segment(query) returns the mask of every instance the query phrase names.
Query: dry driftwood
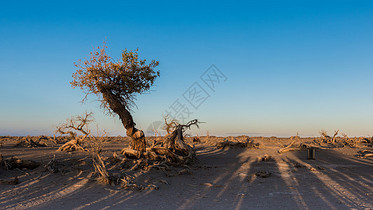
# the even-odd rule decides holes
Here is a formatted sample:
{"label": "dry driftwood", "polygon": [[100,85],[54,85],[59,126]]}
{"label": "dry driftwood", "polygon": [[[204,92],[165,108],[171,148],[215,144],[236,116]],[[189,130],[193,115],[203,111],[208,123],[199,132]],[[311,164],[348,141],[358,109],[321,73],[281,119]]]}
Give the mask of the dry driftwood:
{"label": "dry driftwood", "polygon": [[259,143],[255,143],[254,140],[251,140],[247,138],[244,142],[237,141],[237,142],[230,141],[226,141],[218,142],[216,145],[217,149],[223,149],[227,147],[232,147],[249,148],[254,148],[256,149],[260,147],[260,145]]}
{"label": "dry driftwood", "polygon": [[223,149],[227,147],[238,147],[245,148],[247,146],[246,143],[239,142],[225,141],[221,141],[223,142],[218,142],[216,145],[217,149]]}
{"label": "dry driftwood", "polygon": [[367,150],[363,150],[358,152],[360,156],[360,158],[362,158],[373,157],[373,151]]}
{"label": "dry driftwood", "polygon": [[191,121],[184,125],[179,124],[173,127],[175,129],[167,135],[163,141],[158,144],[153,144],[153,146],[149,148],[142,152],[134,149],[126,148],[121,151],[121,155],[122,154],[129,158],[133,158],[137,159],[142,158],[149,160],[166,161],[167,163],[178,164],[187,164],[191,162],[195,157],[195,153],[192,147],[183,140],[183,133],[185,129],[189,129],[192,125],[196,125],[198,128],[198,120],[195,119]]}
{"label": "dry driftwood", "polygon": [[334,137],[329,136],[325,130],[321,130],[323,131],[320,131],[321,137],[322,138],[318,139],[318,143],[321,147],[321,143],[325,143],[329,145],[336,146],[338,145],[334,145],[338,142],[336,142],[337,136],[339,132],[339,130],[336,130],[333,136]]}
{"label": "dry driftwood", "polygon": [[87,135],[82,136],[84,137],[76,137],[76,138],[71,140],[67,142],[63,145],[60,147],[59,147],[57,151],[85,151],[85,150],[81,145],[81,144],[83,141],[87,136]]}
{"label": "dry driftwood", "polygon": [[334,133],[333,137],[328,136],[325,130],[320,132],[321,136],[322,137],[315,138],[313,142],[314,143],[318,145],[322,148],[339,148],[343,147],[348,146],[352,148],[360,148],[367,147],[371,146],[372,142],[370,138],[366,138],[362,137],[356,138],[358,137],[350,138],[346,135],[348,134],[341,133],[342,137],[337,137],[339,130],[338,130]]}
{"label": "dry driftwood", "polygon": [[369,157],[373,157],[373,153],[367,153],[362,156],[364,158]]}
{"label": "dry driftwood", "polygon": [[279,150],[278,153],[282,153],[286,152],[299,150],[301,149],[301,145],[297,146],[298,147],[293,147],[294,144],[299,140],[299,136],[291,136],[290,141],[291,139],[291,143],[287,146],[286,147]]}
{"label": "dry driftwood", "polygon": [[339,131],[338,129],[337,132],[336,130],[331,140],[331,143],[334,143],[332,144],[336,143],[336,136],[338,135]]}
{"label": "dry driftwood", "polygon": [[39,139],[35,141],[31,138],[33,137],[28,136],[26,137],[21,138],[17,144],[16,143],[15,147],[31,147],[29,148],[36,147],[45,147],[48,146],[44,143],[42,143],[39,141],[43,139],[41,138],[39,138]]}

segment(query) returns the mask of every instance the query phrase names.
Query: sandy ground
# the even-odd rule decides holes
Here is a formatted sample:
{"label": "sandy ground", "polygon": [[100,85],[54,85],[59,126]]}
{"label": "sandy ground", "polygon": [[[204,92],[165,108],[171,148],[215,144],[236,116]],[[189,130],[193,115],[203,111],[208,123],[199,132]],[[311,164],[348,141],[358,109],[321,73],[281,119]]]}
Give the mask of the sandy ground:
{"label": "sandy ground", "polygon": [[[9,179],[18,175],[20,183],[16,185],[0,185],[0,209],[161,209],[352,209],[373,209],[373,157],[362,159],[355,156],[360,149],[352,148],[318,149],[316,153],[316,160],[307,160],[305,150],[289,152],[282,154],[277,153],[278,149],[289,141],[280,141],[262,140],[262,149],[234,148],[217,149],[211,142],[195,144],[198,161],[191,166],[191,174],[168,176],[160,170],[139,171],[135,174],[138,180],[159,186],[159,189],[148,189],[141,191],[134,191],[123,189],[118,185],[112,186],[98,184],[89,178],[92,168],[85,153],[79,152],[68,153],[64,152],[56,152],[57,147],[15,148],[12,141],[6,141],[0,151],[4,158],[16,156],[22,159],[30,159],[40,162],[41,166],[33,170],[7,170],[0,169],[0,179]],[[65,169],[57,173],[49,173],[44,167],[54,156],[65,164]],[[125,143],[119,141],[105,142],[105,154],[109,155],[114,151],[119,151]],[[254,175],[260,171],[272,173],[268,178],[262,178]],[[258,160],[266,154],[272,156],[273,160],[267,161]]]}

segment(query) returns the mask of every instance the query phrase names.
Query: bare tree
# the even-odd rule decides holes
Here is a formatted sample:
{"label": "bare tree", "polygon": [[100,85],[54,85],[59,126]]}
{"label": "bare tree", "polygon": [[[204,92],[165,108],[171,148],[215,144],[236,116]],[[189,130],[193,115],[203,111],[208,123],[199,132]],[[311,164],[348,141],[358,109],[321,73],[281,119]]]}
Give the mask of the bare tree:
{"label": "bare tree", "polygon": [[[58,126],[57,127],[56,132],[60,134],[67,134],[70,136],[71,140],[66,143],[59,148],[58,151],[67,151],[84,150],[84,149],[81,145],[84,140],[89,136],[90,132],[87,127],[89,123],[93,121],[92,114],[93,113],[84,113],[83,115],[79,116],[72,117],[69,119],[64,123]],[[82,136],[78,136],[77,132],[79,132],[84,135]]]}
{"label": "bare tree", "polygon": [[163,127],[162,127],[165,131],[166,129],[167,134],[170,134],[177,126],[179,124],[177,120],[172,118],[168,115],[164,115],[163,117],[165,122],[164,123]]}
{"label": "bare tree", "polygon": [[144,152],[146,148],[145,136],[143,131],[136,128],[136,125],[130,112],[131,108],[135,105],[136,94],[141,94],[149,90],[156,78],[161,74],[153,69],[158,66],[159,62],[154,60],[147,64],[145,59],[141,61],[138,56],[138,50],[132,51],[122,50],[121,59],[117,61],[107,55],[105,43],[103,47],[99,47],[94,51],[90,53],[90,58],[83,60],[79,60],[75,65],[78,69],[73,75],[73,80],[71,84],[73,88],[78,87],[85,91],[86,95],[83,101],[91,94],[98,96],[101,105],[109,114],[118,115],[126,131],[127,136],[131,137],[132,141],[131,145],[132,149],[142,152]]}

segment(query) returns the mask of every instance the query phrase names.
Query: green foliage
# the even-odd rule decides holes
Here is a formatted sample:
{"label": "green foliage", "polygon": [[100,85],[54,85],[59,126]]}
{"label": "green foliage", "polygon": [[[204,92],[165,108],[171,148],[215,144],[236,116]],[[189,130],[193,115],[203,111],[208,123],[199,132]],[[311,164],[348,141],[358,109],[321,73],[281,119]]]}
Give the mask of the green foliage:
{"label": "green foliage", "polygon": [[83,101],[86,99],[89,94],[94,94],[98,96],[102,106],[110,113],[112,112],[109,107],[108,102],[103,99],[102,94],[105,91],[109,91],[121,103],[128,109],[135,105],[134,101],[136,94],[141,94],[149,90],[156,78],[160,75],[159,71],[155,71],[154,68],[158,66],[160,62],[153,60],[147,65],[145,59],[141,60],[138,56],[138,50],[132,51],[128,51],[126,48],[122,53],[122,59],[117,61],[107,55],[106,50],[107,47],[104,42],[103,47],[98,47],[95,51],[90,53],[90,58],[83,60],[79,60],[75,65],[78,69],[73,75],[73,81],[70,83],[73,88],[78,87],[85,91],[86,95]]}

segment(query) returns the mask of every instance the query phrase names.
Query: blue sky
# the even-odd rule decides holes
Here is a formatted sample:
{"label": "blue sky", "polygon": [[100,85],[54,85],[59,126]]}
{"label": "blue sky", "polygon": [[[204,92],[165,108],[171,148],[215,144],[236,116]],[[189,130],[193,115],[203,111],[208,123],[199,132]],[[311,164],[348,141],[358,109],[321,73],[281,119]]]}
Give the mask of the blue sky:
{"label": "blue sky", "polygon": [[120,58],[121,49],[140,49],[140,57],[159,60],[161,75],[150,93],[139,96],[133,114],[139,128],[146,130],[152,122],[162,120],[162,114],[178,99],[190,107],[181,95],[195,82],[201,82],[200,77],[213,63],[228,79],[218,84],[214,92],[206,88],[210,97],[190,115],[190,119],[197,118],[204,122],[199,130],[193,129],[192,134],[205,134],[207,130],[214,135],[234,135],[239,134],[288,136],[297,133],[304,136],[316,135],[323,129],[332,132],[338,129],[352,136],[373,135],[373,85],[371,81],[373,74],[373,1],[264,1],[226,2],[212,1],[208,2],[188,1],[183,3],[171,1],[66,1],[62,2],[44,1],[4,1],[0,3],[0,135],[29,135],[52,134],[55,126],[71,116],[87,111],[94,112],[98,126],[113,135],[126,135],[118,119],[104,115],[95,97],[91,96],[86,104],[79,103],[84,95],[79,89],[72,89],[69,84],[75,69],[73,63],[79,59],[87,57],[92,50],[106,40],[111,56]]}

